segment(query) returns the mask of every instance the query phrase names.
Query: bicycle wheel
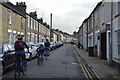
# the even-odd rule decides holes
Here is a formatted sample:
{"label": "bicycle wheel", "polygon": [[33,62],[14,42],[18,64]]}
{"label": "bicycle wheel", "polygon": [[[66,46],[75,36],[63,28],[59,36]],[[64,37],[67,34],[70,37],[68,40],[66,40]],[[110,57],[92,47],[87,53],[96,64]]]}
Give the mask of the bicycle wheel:
{"label": "bicycle wheel", "polygon": [[23,75],[24,77],[26,74],[26,69],[25,71],[21,70],[21,72]]}
{"label": "bicycle wheel", "polygon": [[20,69],[17,69],[17,65],[15,63],[14,68],[14,76],[15,80],[19,78],[20,78]]}
{"label": "bicycle wheel", "polygon": [[38,66],[40,64],[40,60],[38,55],[37,57],[37,62]]}

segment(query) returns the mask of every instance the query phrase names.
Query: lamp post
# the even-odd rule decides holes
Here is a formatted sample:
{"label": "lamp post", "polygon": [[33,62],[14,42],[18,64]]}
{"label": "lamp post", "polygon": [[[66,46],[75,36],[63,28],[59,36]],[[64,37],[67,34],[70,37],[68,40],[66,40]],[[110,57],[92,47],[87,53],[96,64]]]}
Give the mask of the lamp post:
{"label": "lamp post", "polygon": [[52,12],[50,15],[50,41],[52,42],[53,35],[52,30]]}

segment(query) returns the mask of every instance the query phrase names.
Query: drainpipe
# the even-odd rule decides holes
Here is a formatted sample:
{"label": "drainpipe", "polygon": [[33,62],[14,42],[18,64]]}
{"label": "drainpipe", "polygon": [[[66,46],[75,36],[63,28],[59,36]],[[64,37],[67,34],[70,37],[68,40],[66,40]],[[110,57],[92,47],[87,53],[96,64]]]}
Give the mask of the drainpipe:
{"label": "drainpipe", "polygon": [[25,42],[28,40],[26,38],[27,34],[27,23],[28,25],[27,20],[27,16],[25,19],[25,28],[24,32]]}
{"label": "drainpipe", "polygon": [[88,50],[88,20],[87,22],[87,52]]}
{"label": "drainpipe", "polygon": [[39,33],[40,31],[39,30],[40,28],[39,21],[37,26],[38,28],[37,39],[38,44],[39,42],[39,36],[40,38]]}
{"label": "drainpipe", "polygon": [[113,14],[113,1],[111,1],[111,20],[110,33],[110,41],[109,50],[110,48],[109,52],[110,50],[109,55],[109,59],[108,63],[111,64],[112,64],[112,35],[113,31],[112,33],[113,21],[112,22]]}

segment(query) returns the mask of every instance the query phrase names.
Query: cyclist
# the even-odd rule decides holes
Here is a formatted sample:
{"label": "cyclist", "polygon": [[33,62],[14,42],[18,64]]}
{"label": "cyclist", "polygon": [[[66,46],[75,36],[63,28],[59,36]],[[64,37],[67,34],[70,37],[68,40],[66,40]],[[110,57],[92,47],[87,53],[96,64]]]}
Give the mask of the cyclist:
{"label": "cyclist", "polygon": [[44,55],[45,47],[42,45],[44,44],[39,44],[41,45],[37,48],[36,52],[37,50],[37,56],[38,66],[40,61],[42,64],[44,59]]}
{"label": "cyclist", "polygon": [[46,39],[45,43],[44,41],[45,51],[46,51],[45,54],[46,60],[50,54],[49,53],[50,43],[48,39]]}
{"label": "cyclist", "polygon": [[25,42],[23,41],[23,37],[22,36],[18,36],[18,40],[14,43],[15,52],[16,62],[17,66],[16,67],[18,71],[21,65],[20,62],[20,57],[22,60],[22,69],[20,70],[25,71],[26,71],[27,67],[27,63],[25,55],[24,47],[26,47],[29,53],[29,48]]}

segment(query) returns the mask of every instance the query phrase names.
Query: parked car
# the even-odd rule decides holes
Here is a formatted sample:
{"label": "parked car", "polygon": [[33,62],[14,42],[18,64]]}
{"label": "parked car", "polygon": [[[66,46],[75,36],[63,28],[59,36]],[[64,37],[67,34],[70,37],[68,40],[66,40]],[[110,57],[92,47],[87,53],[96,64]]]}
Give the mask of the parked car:
{"label": "parked car", "polygon": [[26,59],[32,60],[31,59],[36,56],[37,52],[36,53],[37,46],[36,48],[32,42],[28,42],[25,44],[27,44],[29,48],[29,53],[25,47],[26,55]]}
{"label": "parked car", "polygon": [[37,43],[33,45],[36,47],[37,49],[40,45],[40,43]]}
{"label": "parked car", "polygon": [[54,42],[50,42],[50,51],[54,50],[55,49],[54,46],[55,48]]}
{"label": "parked car", "polygon": [[8,68],[14,65],[15,63],[15,51],[13,46],[9,44],[0,44],[0,60],[2,60],[2,68],[4,72],[7,68]]}

